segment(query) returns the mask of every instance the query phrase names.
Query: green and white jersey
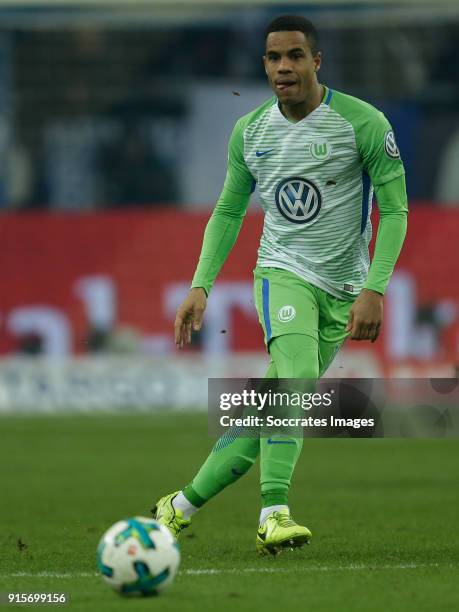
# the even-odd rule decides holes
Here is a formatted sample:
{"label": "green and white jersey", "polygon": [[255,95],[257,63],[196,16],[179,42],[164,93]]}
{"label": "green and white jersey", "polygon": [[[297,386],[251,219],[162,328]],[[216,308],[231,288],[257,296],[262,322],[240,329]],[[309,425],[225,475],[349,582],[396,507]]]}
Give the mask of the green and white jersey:
{"label": "green and white jersey", "polygon": [[249,193],[256,181],[265,215],[264,227],[259,248],[257,266],[286,269],[341,299],[352,299],[360,292],[367,277],[370,263],[368,249],[372,231],[370,217],[373,186],[383,185],[405,173],[391,126],[383,114],[371,105],[349,95],[326,88],[323,101],[315,110],[297,123],[289,122],[281,112],[275,97],[240,119],[233,130],[229,145],[228,168],[224,191],[236,194]]}

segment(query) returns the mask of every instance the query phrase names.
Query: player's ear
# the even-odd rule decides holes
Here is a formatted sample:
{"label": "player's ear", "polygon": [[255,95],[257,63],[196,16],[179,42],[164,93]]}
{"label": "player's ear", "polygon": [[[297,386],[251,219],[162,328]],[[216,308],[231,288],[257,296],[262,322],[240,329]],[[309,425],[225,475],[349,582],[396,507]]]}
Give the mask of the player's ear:
{"label": "player's ear", "polygon": [[322,55],[320,51],[318,51],[313,57],[314,62],[315,66],[315,72],[318,72],[320,69],[321,65]]}
{"label": "player's ear", "polygon": [[268,74],[266,63],[266,55],[263,55],[262,57],[265,73]]}

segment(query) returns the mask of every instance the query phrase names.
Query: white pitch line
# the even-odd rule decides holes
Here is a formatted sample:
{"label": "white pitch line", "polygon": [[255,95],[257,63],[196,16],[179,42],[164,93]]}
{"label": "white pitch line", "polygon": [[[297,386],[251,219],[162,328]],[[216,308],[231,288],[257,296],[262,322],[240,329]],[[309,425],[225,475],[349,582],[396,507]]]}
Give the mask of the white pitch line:
{"label": "white pitch line", "polygon": [[[232,574],[259,573],[290,573],[313,572],[353,571],[380,570],[399,570],[433,568],[451,568],[456,566],[451,564],[441,565],[436,563],[424,564],[407,563],[403,564],[369,565],[360,565],[356,564],[336,566],[308,566],[287,568],[285,567],[263,567],[219,569],[206,568],[204,569],[186,569],[178,572],[183,575],[209,575]],[[19,572],[4,574],[0,574],[0,578],[56,578],[60,579],[73,578],[86,578],[99,577],[100,573],[94,572],[62,573],[45,571],[36,573],[30,572]]]}
{"label": "white pitch line", "polygon": [[65,573],[53,572],[47,571],[32,573],[34,572],[22,572],[6,573],[0,574],[0,578],[19,578],[23,577],[30,578],[57,578],[61,579],[70,578],[83,578],[101,576],[96,572],[87,572]]}
{"label": "white pitch line", "polygon": [[356,571],[373,570],[410,569],[415,569],[433,567],[440,567],[439,564],[434,563],[432,564],[399,564],[374,566],[370,565],[326,566],[308,566],[289,568],[282,567],[278,568],[272,567],[261,567],[237,569],[193,569],[185,570],[179,573],[190,575],[204,575],[227,574],[260,573],[294,573],[321,571]]}

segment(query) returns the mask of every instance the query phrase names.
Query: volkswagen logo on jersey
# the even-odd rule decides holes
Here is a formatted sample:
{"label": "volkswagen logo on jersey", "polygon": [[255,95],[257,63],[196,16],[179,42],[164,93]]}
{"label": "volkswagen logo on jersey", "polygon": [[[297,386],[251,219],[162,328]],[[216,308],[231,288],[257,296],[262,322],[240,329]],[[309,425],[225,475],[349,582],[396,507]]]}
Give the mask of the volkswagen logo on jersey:
{"label": "volkswagen logo on jersey", "polygon": [[386,134],[384,144],[386,154],[391,158],[396,159],[400,157],[400,153],[395,140],[394,132],[390,129]]}
{"label": "volkswagen logo on jersey", "polygon": [[321,193],[317,187],[312,181],[299,177],[291,177],[281,181],[277,187],[275,195],[275,199],[276,205],[281,215],[290,222],[301,224],[309,223],[317,216],[320,210],[322,201]]}

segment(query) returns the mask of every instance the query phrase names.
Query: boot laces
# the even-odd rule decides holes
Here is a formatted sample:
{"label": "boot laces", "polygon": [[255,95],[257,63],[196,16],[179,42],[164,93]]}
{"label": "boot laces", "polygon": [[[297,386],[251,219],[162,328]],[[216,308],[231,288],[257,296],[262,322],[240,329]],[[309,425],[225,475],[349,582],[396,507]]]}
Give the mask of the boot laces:
{"label": "boot laces", "polygon": [[288,515],[282,514],[278,512],[274,512],[274,516],[281,527],[292,527],[296,525],[295,521]]}

